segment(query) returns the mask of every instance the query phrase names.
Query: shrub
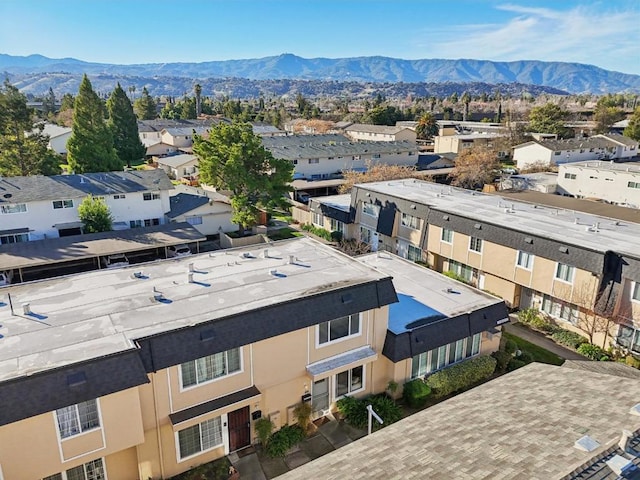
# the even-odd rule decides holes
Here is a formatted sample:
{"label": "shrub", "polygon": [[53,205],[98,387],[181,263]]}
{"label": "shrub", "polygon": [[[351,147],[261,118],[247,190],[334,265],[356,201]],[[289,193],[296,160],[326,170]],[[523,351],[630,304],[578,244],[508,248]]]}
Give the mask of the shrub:
{"label": "shrub", "polygon": [[269,418],[265,417],[261,417],[261,418],[255,421],[254,426],[256,432],[259,440],[262,445],[266,446],[267,443],[275,425],[271,422]]}
{"label": "shrub", "polygon": [[517,358],[512,358],[509,362],[507,366],[507,371],[510,372],[526,365],[527,363]]}
{"label": "shrub", "polygon": [[293,412],[298,424],[302,429],[305,434],[308,433],[311,423],[311,416],[313,412],[312,406],[310,402],[301,402],[295,406]]}
{"label": "shrub", "polygon": [[343,237],[343,233],[338,231],[331,231],[330,234],[331,240],[335,242],[339,242],[341,241]]}
{"label": "shrub", "polygon": [[640,359],[632,355],[627,355],[625,358],[625,364],[637,369],[640,369]]}
{"label": "shrub", "polygon": [[448,367],[429,376],[426,382],[434,391],[439,396],[444,396],[469,386],[491,376],[495,370],[497,363],[496,359],[490,356],[480,356],[461,363]]}
{"label": "shrub", "polygon": [[519,321],[524,324],[534,329],[550,334],[554,333],[557,329],[557,327],[544,318],[537,309],[533,308],[528,308],[518,312],[517,316]]}
{"label": "shrub", "polygon": [[266,453],[271,457],[284,457],[288,450],[305,438],[305,434],[302,429],[297,425],[290,426],[286,425],[279,430],[271,435],[266,447]]}
{"label": "shrub", "polygon": [[311,224],[302,224],[301,229],[309,232],[315,235],[328,241],[332,240],[331,232],[322,228],[316,227]]}
{"label": "shrub", "polygon": [[517,344],[513,340],[509,339],[505,341],[504,348],[504,352],[508,353],[509,354],[513,354],[516,352],[517,348]]}
{"label": "shrub", "polygon": [[406,404],[413,408],[422,408],[426,403],[427,399],[431,392],[431,388],[421,379],[415,379],[404,384],[403,391],[403,398]]}
{"label": "shrub", "polygon": [[384,421],[383,426],[374,421],[373,428],[377,429],[402,419],[402,412],[399,406],[391,399],[384,395],[374,395],[363,400],[359,400],[352,397],[344,397],[337,402],[337,407],[340,412],[350,424],[357,428],[366,429],[368,425],[368,418],[367,405],[372,405],[373,409]]}
{"label": "shrub", "polygon": [[448,277],[466,284],[470,284],[469,283],[465,278],[458,274],[452,271],[444,271],[446,272],[442,272],[442,274]]}
{"label": "shrub", "polygon": [[518,321],[526,325],[530,325],[532,321],[536,318],[540,318],[540,314],[538,310],[534,308],[529,308],[521,310],[517,313]]}
{"label": "shrub", "polygon": [[556,342],[563,345],[576,349],[582,344],[589,342],[586,338],[579,334],[565,329],[559,329],[554,333],[552,335],[552,339]]}
{"label": "shrub", "polygon": [[494,351],[491,355],[496,361],[495,373],[505,373],[506,369],[509,362],[513,357],[512,353],[508,353],[507,351]]}
{"label": "shrub", "polygon": [[534,361],[534,358],[532,354],[528,352],[524,351],[522,351],[520,355],[516,357],[516,359],[525,363],[526,364],[530,363]]}
{"label": "shrub", "polygon": [[601,358],[606,356],[606,352],[600,347],[589,343],[584,343],[579,345],[577,349],[578,353],[592,360],[598,360]]}

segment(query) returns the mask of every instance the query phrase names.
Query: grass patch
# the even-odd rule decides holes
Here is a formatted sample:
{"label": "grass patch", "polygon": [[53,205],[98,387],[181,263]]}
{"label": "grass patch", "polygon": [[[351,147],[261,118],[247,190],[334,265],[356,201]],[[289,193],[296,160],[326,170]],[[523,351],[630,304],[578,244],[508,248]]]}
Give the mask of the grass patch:
{"label": "grass patch", "polygon": [[270,232],[268,235],[269,238],[274,241],[287,239],[304,236],[304,234],[294,229],[287,227],[281,229]]}
{"label": "grass patch", "polygon": [[520,350],[528,352],[532,356],[534,361],[547,364],[556,365],[558,366],[563,364],[565,360],[553,353],[539,346],[529,342],[519,337],[503,331],[501,336],[505,340],[511,340],[516,343]]}
{"label": "grass patch", "polygon": [[229,468],[231,464],[226,456],[213,461],[196,467],[176,476],[170,478],[169,480],[200,480],[204,479],[211,480],[227,480],[229,477]]}

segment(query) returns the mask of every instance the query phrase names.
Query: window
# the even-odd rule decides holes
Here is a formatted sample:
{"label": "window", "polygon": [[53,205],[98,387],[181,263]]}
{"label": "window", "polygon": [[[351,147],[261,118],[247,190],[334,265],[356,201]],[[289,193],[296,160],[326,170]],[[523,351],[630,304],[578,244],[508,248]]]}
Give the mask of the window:
{"label": "window", "polygon": [[159,225],[160,223],[160,219],[156,218],[152,218],[154,219],[145,219],[144,222],[144,226],[146,227]]}
{"label": "window", "polygon": [[618,345],[622,346],[635,352],[640,354],[640,331],[637,330],[630,326],[624,325],[620,325],[618,331],[617,341]]}
{"label": "window", "polygon": [[135,228],[142,227],[142,220],[131,220],[130,223],[130,228]]}
{"label": "window", "polygon": [[381,155],[379,154],[372,154],[372,159],[380,159],[381,157]]}
{"label": "window", "polygon": [[11,234],[13,235],[8,235],[0,236],[0,243],[1,245],[8,244],[25,242],[29,241],[28,234]]}
{"label": "window", "polygon": [[181,369],[182,387],[185,388],[192,386],[197,385],[241,371],[241,352],[240,348],[235,348],[230,350],[203,357],[192,361],[186,362],[181,364]]}
{"label": "window", "polygon": [[471,282],[473,279],[473,268],[469,266],[453,260],[449,260],[449,271],[454,273],[463,278],[467,282]]}
{"label": "window", "polygon": [[478,354],[480,350],[481,336],[481,332],[472,336],[439,347],[427,352],[417,355],[412,358],[412,366],[411,379],[423,377],[447,366]]}
{"label": "window", "polygon": [[83,402],[56,410],[56,414],[60,437],[64,439],[99,427],[100,425],[98,411],[97,402],[95,399],[89,401]]}
{"label": "window", "polygon": [[444,242],[448,243],[452,243],[453,239],[453,230],[445,228],[443,228],[442,231],[441,236],[441,240]]}
{"label": "window", "polygon": [[360,314],[353,314],[347,316],[325,322],[318,325],[318,344],[321,345],[345,338],[358,335],[360,334]]}
{"label": "window", "polygon": [[104,470],[103,460],[100,458],[84,464],[65,471],[65,472],[55,474],[44,478],[43,480],[105,480],[106,478]]}
{"label": "window", "polygon": [[565,179],[570,179],[572,180],[577,178],[577,175],[572,173],[565,173],[564,176]]}
{"label": "window", "polygon": [[308,158],[308,163],[311,164],[319,164],[319,158],[310,158],[309,160]]}
{"label": "window", "polygon": [[477,252],[481,253],[482,249],[482,239],[475,237],[471,236],[473,237],[470,237],[469,250]]}
{"label": "window", "polygon": [[418,261],[422,261],[422,252],[420,248],[412,245],[408,245],[407,259],[414,262]]}
{"label": "window", "polygon": [[335,231],[339,232],[344,233],[344,223],[340,221],[334,219],[330,219],[330,223],[331,231]]}
{"label": "window", "polygon": [[632,300],[639,301],[640,301],[640,282],[634,282],[632,290]]}
{"label": "window", "polygon": [[220,417],[211,419],[187,428],[178,432],[179,454],[181,459],[212,449],[223,444],[222,435],[222,426]]}
{"label": "window", "polygon": [[118,194],[113,196],[113,199],[125,199],[126,197],[126,195],[122,194]]}
{"label": "window", "polygon": [[365,243],[370,244],[372,243],[372,234],[371,230],[361,226],[360,229],[360,240]]}
{"label": "window", "polygon": [[517,261],[516,265],[520,267],[529,270],[531,270],[533,264],[533,260],[534,256],[533,255],[523,251],[518,251]]}
{"label": "window", "polygon": [[561,151],[554,151],[554,155],[558,156],[561,155]]}
{"label": "window", "polygon": [[579,319],[579,310],[576,305],[556,299],[544,293],[542,304],[542,311],[555,318],[563,320],[573,324],[577,324]]}
{"label": "window", "polygon": [[420,218],[403,213],[402,212],[401,222],[402,226],[416,230],[420,228]]}
{"label": "window", "polygon": [[191,216],[193,217],[188,217],[186,218],[186,222],[192,225],[200,225],[203,223],[203,219],[202,216]]}
{"label": "window", "polygon": [[335,394],[336,398],[352,393],[356,392],[364,388],[364,366],[359,366],[337,374],[335,384],[336,390]]}
{"label": "window", "polygon": [[2,214],[25,213],[27,210],[26,204],[15,204],[13,205],[0,205],[0,213]]}
{"label": "window", "polygon": [[312,223],[318,226],[322,227],[324,226],[323,217],[322,213],[318,213],[314,212],[312,214]]}
{"label": "window", "polygon": [[628,184],[628,188],[631,188],[640,189],[640,182],[635,182],[629,181]]}
{"label": "window", "polygon": [[575,267],[560,263],[557,263],[557,266],[555,276],[556,279],[569,283],[573,282],[574,273]]}
{"label": "window", "polygon": [[146,192],[144,193],[143,194],[143,200],[145,201],[156,200],[160,199],[160,194],[158,193],[154,193]]}
{"label": "window", "polygon": [[367,215],[378,218],[380,207],[376,205],[369,203],[363,203],[362,206],[362,212],[366,215]]}
{"label": "window", "polygon": [[73,200],[69,199],[65,200],[52,201],[53,207],[54,209],[73,208]]}

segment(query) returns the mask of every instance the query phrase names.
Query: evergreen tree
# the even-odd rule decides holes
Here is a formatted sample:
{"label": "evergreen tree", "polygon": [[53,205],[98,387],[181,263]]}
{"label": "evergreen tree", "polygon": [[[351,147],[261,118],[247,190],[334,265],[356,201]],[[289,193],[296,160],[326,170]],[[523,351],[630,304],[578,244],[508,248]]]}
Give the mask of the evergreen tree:
{"label": "evergreen tree", "polygon": [[551,103],[545,105],[533,108],[529,114],[529,130],[533,132],[546,133],[552,133],[564,138],[570,135],[570,130],[564,126],[564,121],[567,116],[567,112],[558,105]]}
{"label": "evergreen tree", "polygon": [[430,140],[438,134],[438,126],[434,115],[429,112],[422,115],[419,119],[416,128],[416,134],[418,139],[425,140]]}
{"label": "evergreen tree", "polygon": [[640,141],[640,107],[635,109],[633,114],[629,120],[629,125],[625,129],[623,135],[638,141]]}
{"label": "evergreen tree", "polygon": [[5,79],[4,85],[0,89],[0,174],[7,176],[21,176],[41,174],[52,175],[60,173],[59,163],[60,159],[48,146],[49,137],[42,134],[42,125],[34,128],[32,111],[27,107],[27,98]]}
{"label": "evergreen tree", "polygon": [[74,103],[75,101],[74,96],[68,93],[65,93],[62,98],[61,102],[60,111],[61,112],[68,110],[72,110],[74,107]]}
{"label": "evergreen tree", "polygon": [[157,108],[156,103],[149,93],[145,86],[142,91],[141,97],[135,100],[134,105],[134,110],[137,117],[141,120],[151,120],[157,118]]}
{"label": "evergreen tree", "polygon": [[50,87],[48,92],[46,96],[44,97],[43,102],[43,113],[44,117],[48,117],[50,115],[55,114],[56,110],[56,98],[52,88]]}
{"label": "evergreen tree", "polygon": [[113,136],[114,144],[118,157],[121,163],[131,167],[131,163],[138,161],[144,158],[146,150],[139,137],[138,131],[137,120],[130,101],[125,92],[118,83],[107,102],[107,108],[109,116],[108,124]]}
{"label": "evergreen tree", "polygon": [[104,199],[88,195],[81,203],[78,207],[78,213],[80,220],[84,225],[84,233],[92,233],[103,232],[112,230],[113,217]]}
{"label": "evergreen tree", "polygon": [[74,106],[72,133],[67,143],[68,154],[67,158],[70,169],[76,173],[113,171],[121,169],[122,165],[113,146],[113,137],[105,119],[103,103],[94,91],[88,78],[85,73]]}

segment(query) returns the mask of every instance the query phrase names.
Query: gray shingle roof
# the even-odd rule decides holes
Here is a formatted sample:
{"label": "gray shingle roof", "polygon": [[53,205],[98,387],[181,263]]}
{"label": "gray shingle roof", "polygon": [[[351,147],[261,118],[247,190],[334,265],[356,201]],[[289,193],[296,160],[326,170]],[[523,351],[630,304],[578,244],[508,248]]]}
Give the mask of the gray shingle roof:
{"label": "gray shingle roof", "polygon": [[90,194],[98,196],[148,191],[169,190],[174,187],[164,171],[160,170],[142,170],[138,171],[95,173],[91,173],[71,175],[3,177],[0,181],[0,205],[4,204],[25,203],[36,201],[57,200],[83,197]]}
{"label": "gray shingle roof", "polygon": [[180,193],[170,197],[170,206],[171,210],[165,215],[170,218],[175,218],[208,203],[209,202],[209,198],[205,196],[201,196],[184,193]]}
{"label": "gray shingle roof", "polygon": [[517,148],[533,143],[537,143],[553,151],[560,151],[595,148],[599,149],[608,148],[614,148],[620,145],[603,136],[593,136],[595,137],[583,138],[559,139],[552,139],[528,142],[514,147]]}
{"label": "gray shingle roof", "polygon": [[176,155],[159,158],[156,162],[160,165],[166,165],[170,167],[176,168],[188,163],[196,159],[197,157],[191,154],[184,154],[180,155]]}
{"label": "gray shingle roof", "polygon": [[392,126],[380,125],[358,124],[353,124],[345,128],[345,131],[362,132],[371,132],[375,133],[382,134],[394,135],[404,130],[409,130],[409,128],[404,126]]}

